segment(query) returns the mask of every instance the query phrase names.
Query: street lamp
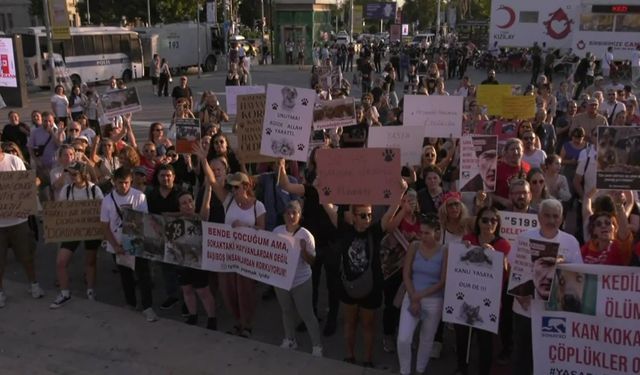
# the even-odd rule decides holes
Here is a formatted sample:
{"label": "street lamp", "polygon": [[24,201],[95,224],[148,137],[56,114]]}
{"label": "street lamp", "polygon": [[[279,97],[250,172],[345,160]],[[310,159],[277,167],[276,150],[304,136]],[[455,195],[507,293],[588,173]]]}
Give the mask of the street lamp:
{"label": "street lamp", "polygon": [[87,12],[87,24],[91,25],[90,10],[90,0],[86,0]]}

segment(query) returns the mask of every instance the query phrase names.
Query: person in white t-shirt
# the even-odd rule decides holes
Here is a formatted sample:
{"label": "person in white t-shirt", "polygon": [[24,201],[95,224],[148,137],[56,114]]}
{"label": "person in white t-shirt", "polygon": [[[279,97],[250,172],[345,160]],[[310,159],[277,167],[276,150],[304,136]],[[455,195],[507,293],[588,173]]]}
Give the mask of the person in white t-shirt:
{"label": "person in white t-shirt", "polygon": [[613,51],[613,47],[608,47],[607,50],[604,55],[602,61],[602,67],[601,67],[603,75],[605,78],[609,78],[610,76],[611,67],[614,61],[614,57],[612,51]]}
{"label": "person in white t-shirt", "polygon": [[[29,226],[27,218],[7,217],[2,217],[0,220],[0,308],[4,307],[6,303],[6,295],[3,289],[3,278],[6,265],[7,254],[9,247],[13,249],[15,256],[22,264],[24,268],[28,279],[30,283],[30,291],[33,298],[41,298],[44,294],[37,281],[35,272],[34,259],[36,244],[34,240],[34,235]],[[2,178],[2,172],[19,171],[26,171],[24,163],[19,157],[0,151],[0,178]]]}
{"label": "person in white t-shirt", "polygon": [[[518,235],[517,243],[532,239],[559,244],[558,261],[566,263],[583,263],[579,244],[575,237],[560,230],[563,219],[563,210],[562,203],[555,199],[546,199],[541,202],[538,217],[540,225],[538,229],[532,229]],[[512,367],[518,374],[531,374],[533,369],[530,303],[541,303],[540,299],[532,302],[532,296],[516,296],[513,303],[514,353]],[[508,258],[509,264],[515,264],[519,250],[509,252]],[[525,255],[530,258],[530,253]],[[533,273],[533,266],[531,272]]]}
{"label": "person in white t-shirt", "polygon": [[134,311],[137,305],[136,294],[136,283],[140,289],[143,312],[148,322],[153,322],[157,320],[157,316],[152,308],[152,288],[149,260],[137,257],[134,264],[135,274],[131,268],[121,265],[127,258],[122,242],[122,227],[124,219],[124,210],[128,208],[143,213],[147,213],[148,209],[146,197],[143,193],[136,189],[131,187],[132,177],[132,171],[125,167],[120,167],[114,173],[112,178],[114,190],[103,199],[100,212],[100,220],[103,225],[103,230],[107,245],[107,251],[115,254],[127,305]]}
{"label": "person in white t-shirt", "polygon": [[635,84],[640,84],[640,44],[639,44],[635,46],[637,47],[636,48],[632,53],[631,63],[632,75],[632,83]]}
{"label": "person in white t-shirt", "polygon": [[290,349],[296,349],[298,345],[295,337],[296,317],[300,316],[308,330],[312,343],[312,355],[320,357],[322,353],[322,346],[319,325],[313,310],[312,297],[312,271],[310,265],[315,261],[315,240],[313,236],[307,229],[300,226],[302,210],[300,203],[295,200],[288,203],[283,215],[285,224],[274,228],[273,232],[293,239],[294,244],[293,252],[299,252],[300,256],[294,277],[292,287],[289,291],[279,288],[274,289],[281,308],[285,337],[282,342],[281,348]]}
{"label": "person in white t-shirt", "polygon": [[[66,168],[65,172],[70,176],[72,183],[65,185],[61,190],[56,198],[57,201],[96,200],[100,200],[104,197],[99,187],[89,181],[89,176],[86,164],[79,162],[75,162]],[[56,259],[56,274],[58,282],[60,286],[60,292],[50,306],[54,310],[60,307],[71,299],[69,284],[68,266],[74,253],[80,245],[81,241],[68,241],[60,244]],[[95,294],[94,289],[96,278],[96,269],[97,251],[101,244],[101,239],[84,241],[85,255],[85,267],[86,283],[87,287],[86,294],[89,300],[95,300]]]}

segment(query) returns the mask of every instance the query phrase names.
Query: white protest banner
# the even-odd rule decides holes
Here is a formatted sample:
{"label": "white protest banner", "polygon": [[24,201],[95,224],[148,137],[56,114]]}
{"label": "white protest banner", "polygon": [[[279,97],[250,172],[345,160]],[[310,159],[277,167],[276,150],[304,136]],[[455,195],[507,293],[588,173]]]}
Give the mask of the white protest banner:
{"label": "white protest banner", "polygon": [[267,95],[260,153],[263,155],[299,161],[307,161],[308,148],[313,117],[313,113],[316,95],[315,91],[310,89],[304,89],[287,86],[269,84],[267,88]]}
{"label": "white protest banner", "polygon": [[531,321],[534,373],[547,375],[582,374],[613,375],[640,374],[640,326],[636,323],[640,322],[640,268],[615,266],[562,264],[556,268],[556,274],[552,287],[552,296],[548,303],[533,301]]}
{"label": "white protest banner", "polygon": [[115,90],[106,93],[102,95],[101,99],[105,117],[109,118],[114,116],[141,111],[142,109],[141,103],[137,91],[135,87]]}
{"label": "white protest banner", "polygon": [[497,333],[498,331],[503,273],[504,256],[501,252],[477,246],[467,248],[464,244],[458,244],[450,243],[448,249],[447,273],[446,277],[442,320],[448,322],[465,325],[475,328]]}
{"label": "white protest banner", "polygon": [[35,181],[36,179],[35,170],[27,171],[14,171],[0,172],[0,218],[22,218],[26,219],[29,215],[35,215],[37,212],[37,197]]}
{"label": "white protest banner", "polygon": [[528,213],[521,213],[506,211],[499,211],[501,222],[500,236],[510,242],[513,249],[517,244],[517,236],[521,233],[530,229],[538,228],[539,224],[538,218],[536,214]]}
{"label": "white protest banner", "polygon": [[357,124],[355,109],[355,100],[353,97],[338,99],[328,101],[316,100],[313,116],[313,128],[317,130],[349,126]]}
{"label": "white protest banner", "polygon": [[175,142],[176,152],[180,154],[192,154],[193,146],[198,143],[201,137],[201,131],[200,120],[196,118],[183,118],[179,119],[175,119]]}
{"label": "white protest banner", "polygon": [[265,86],[225,86],[226,106],[227,110],[227,114],[232,115],[237,114],[237,98],[239,95],[258,94],[265,94]]}
{"label": "white protest banner", "polygon": [[70,241],[92,240],[103,239],[103,226],[100,220],[100,216],[101,200],[95,200],[61,201],[48,201],[43,203],[43,219],[44,227],[43,232],[46,243]]}
{"label": "white protest banner", "polygon": [[424,127],[424,137],[429,137],[448,138],[452,137],[457,138],[462,135],[463,103],[464,98],[460,96],[434,96],[412,95],[404,95],[403,125],[420,126]]}
{"label": "white protest banner", "polygon": [[246,277],[286,290],[291,290],[300,255],[299,251],[293,251],[293,239],[267,231],[244,228],[233,228],[229,225],[203,222],[202,250],[203,248],[202,269],[218,272],[235,272]]}
{"label": "white protest banner", "polygon": [[491,192],[495,191],[495,186],[497,175],[497,136],[481,135],[466,135],[461,138],[460,173],[460,191],[469,192],[475,192],[480,191]]}
{"label": "white protest banner", "polygon": [[402,165],[421,165],[422,145],[424,137],[424,129],[420,126],[387,126],[383,127],[369,127],[368,144],[369,148],[379,147],[386,148],[396,148],[400,149],[401,155],[401,161]]}
{"label": "white protest banner", "polygon": [[181,266],[199,269],[202,269],[202,226],[200,220],[191,218],[172,218],[166,217],[165,222],[164,235],[165,239],[164,256],[164,262]]}

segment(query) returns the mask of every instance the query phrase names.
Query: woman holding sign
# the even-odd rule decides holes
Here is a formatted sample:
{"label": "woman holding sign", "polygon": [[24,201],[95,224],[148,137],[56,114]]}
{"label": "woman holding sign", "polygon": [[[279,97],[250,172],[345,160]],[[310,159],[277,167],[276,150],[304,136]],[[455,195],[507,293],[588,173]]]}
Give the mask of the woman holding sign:
{"label": "woman holding sign", "polygon": [[[483,207],[479,211],[476,217],[473,232],[464,236],[463,240],[467,247],[474,246],[479,246],[497,251],[502,252],[506,258],[510,250],[510,246],[509,242],[499,236],[501,219],[497,210],[491,207]],[[473,331],[477,336],[477,340],[479,364],[478,375],[489,375],[492,367],[493,349],[493,334],[488,331],[477,329]],[[464,325],[454,324],[456,334],[457,356],[457,373],[464,375],[468,373],[467,351],[470,332],[470,328]],[[507,271],[506,262],[505,264],[503,279],[503,284],[506,289]],[[507,332],[502,332],[504,327],[501,318],[500,326],[501,334]],[[511,329],[507,329],[508,334],[511,335]],[[511,309],[511,304],[505,308]],[[502,350],[509,350],[506,347]]]}

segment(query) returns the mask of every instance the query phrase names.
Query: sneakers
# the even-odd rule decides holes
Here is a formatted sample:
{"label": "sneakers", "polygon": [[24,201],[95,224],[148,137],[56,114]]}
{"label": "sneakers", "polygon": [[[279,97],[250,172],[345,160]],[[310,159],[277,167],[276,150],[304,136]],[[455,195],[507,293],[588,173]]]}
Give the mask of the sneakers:
{"label": "sneakers", "polygon": [[396,347],[394,340],[392,336],[385,336],[383,339],[383,348],[384,352],[389,353],[395,353],[395,345]]}
{"label": "sneakers", "polygon": [[297,349],[298,345],[296,340],[294,339],[292,339],[284,338],[280,346],[280,348],[287,349],[293,349],[291,350]]}
{"label": "sneakers", "polygon": [[432,349],[430,354],[430,358],[437,359],[439,359],[441,356],[442,347],[442,343],[435,341],[433,343]]}
{"label": "sneakers", "polygon": [[95,293],[93,289],[87,289],[86,296],[87,294],[87,299],[91,301],[95,301],[96,299]]}
{"label": "sneakers", "polygon": [[6,303],[6,299],[7,299],[5,294],[4,291],[0,291],[0,308],[1,308],[5,307]]}
{"label": "sneakers", "polygon": [[43,297],[45,293],[44,292],[41,288],[37,282],[31,284],[28,290],[29,294],[30,292],[31,294],[34,299],[38,299]]}
{"label": "sneakers", "polygon": [[156,314],[152,308],[147,308],[142,312],[148,322],[154,322],[158,320],[158,318]]}
{"label": "sneakers", "polygon": [[323,357],[323,347],[321,346],[313,346],[312,349],[312,356],[317,357]]}
{"label": "sneakers", "polygon": [[60,293],[52,303],[50,306],[50,309],[57,309],[61,307],[71,299],[70,295],[66,295],[66,296],[61,293]]}
{"label": "sneakers", "polygon": [[161,304],[160,309],[164,310],[168,310],[174,307],[179,301],[179,299],[175,297],[169,297]]}

